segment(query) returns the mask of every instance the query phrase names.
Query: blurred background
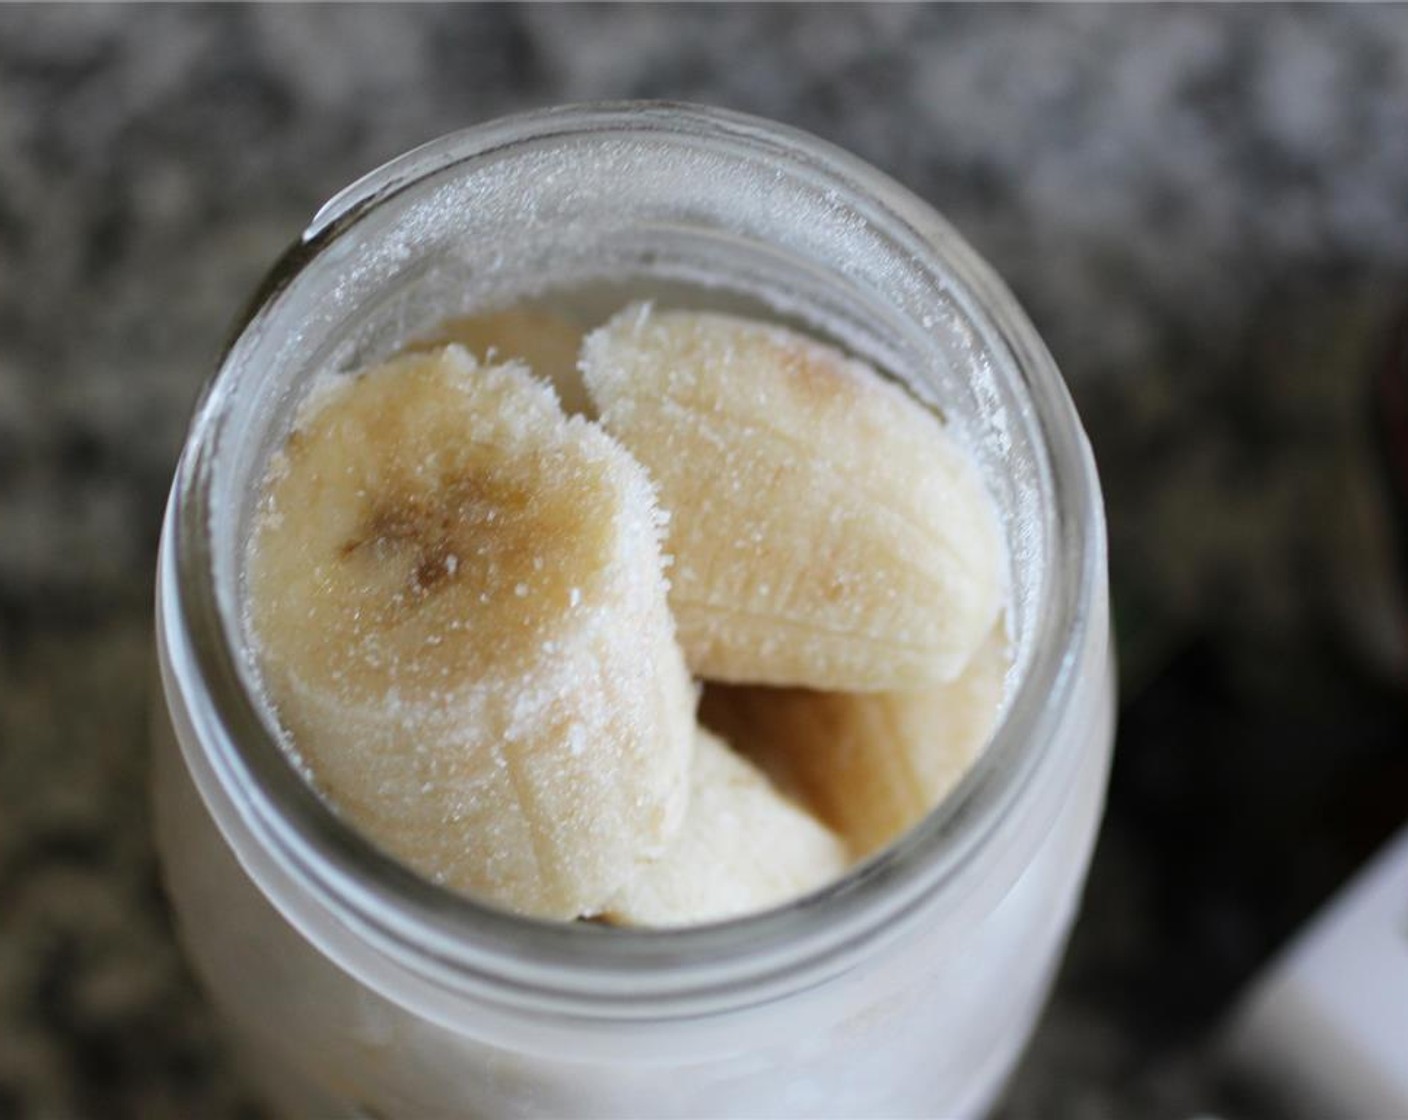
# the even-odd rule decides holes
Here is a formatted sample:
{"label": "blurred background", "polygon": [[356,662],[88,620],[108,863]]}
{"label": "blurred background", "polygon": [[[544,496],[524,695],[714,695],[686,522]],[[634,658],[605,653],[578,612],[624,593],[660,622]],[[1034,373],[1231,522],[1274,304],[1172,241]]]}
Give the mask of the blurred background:
{"label": "blurred background", "polygon": [[0,1117],[254,1117],[174,944],[153,858],[145,786],[152,569],[160,514],[190,409],[243,300],[324,199],[377,163],[436,135],[522,108],[583,99],[664,97],[713,103],[788,121],[847,147],[932,201],[1005,277],[1055,353],[1086,422],[1106,486],[1122,679],[1121,724],[1109,806],[1082,914],[1055,996],[1002,1110],[1006,1118],[1259,1115],[1217,1072],[1213,1033],[1242,985],[1408,814],[1404,628],[1400,607],[1394,429],[1405,361],[1395,342],[1408,284],[1408,9],[1388,7],[541,7],[7,7],[0,9]]}

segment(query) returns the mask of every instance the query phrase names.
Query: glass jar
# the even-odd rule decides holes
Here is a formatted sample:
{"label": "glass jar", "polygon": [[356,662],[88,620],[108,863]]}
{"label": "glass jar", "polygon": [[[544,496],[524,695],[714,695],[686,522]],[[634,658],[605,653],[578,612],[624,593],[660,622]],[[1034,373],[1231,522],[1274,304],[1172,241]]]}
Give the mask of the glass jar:
{"label": "glass jar", "polygon": [[[262,1088],[287,1114],[402,1117],[611,1116],[952,1116],[982,1113],[1016,1059],[1038,1013],[1076,908],[1102,806],[1112,732],[1113,683],[1102,506],[1090,448],[1050,356],[999,280],[929,207],[858,159],[792,129],[730,113],[661,103],[568,107],[499,121],[447,137],[395,160],[335,197],[273,270],[197,409],[168,508],[156,585],[162,682],[174,732],[157,745],[159,847],[185,946]],[[312,792],[283,751],[257,687],[240,615],[240,568],[265,457],[282,439],[301,388],[316,370],[362,368],[452,313],[552,291],[670,290],[679,284],[719,305],[748,299],[845,345],[941,408],[972,445],[1008,531],[1014,659],[1005,714],[990,746],[957,789],[920,826],[825,890],[778,910],[722,924],[671,931],[616,930],[524,920],[441,890],[406,871],[341,822]]]}

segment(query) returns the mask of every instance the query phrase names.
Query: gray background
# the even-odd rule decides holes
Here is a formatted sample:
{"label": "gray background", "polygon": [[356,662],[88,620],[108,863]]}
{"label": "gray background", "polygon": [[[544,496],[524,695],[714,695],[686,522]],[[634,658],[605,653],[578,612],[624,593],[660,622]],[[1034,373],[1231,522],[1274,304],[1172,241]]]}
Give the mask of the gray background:
{"label": "gray background", "polygon": [[785,120],[847,146],[933,201],[1010,282],[1062,365],[1090,430],[1106,483],[1125,693],[1119,759],[1084,916],[1054,1000],[1005,1108],[1010,1117],[1188,1116],[1204,1108],[1255,1116],[1256,1102],[1225,1087],[1210,1056],[1212,1031],[1242,982],[1402,816],[1406,768],[1399,635],[1375,599],[1397,583],[1374,530],[1381,491],[1368,433],[1367,376],[1408,287],[1408,12],[1400,8],[789,7],[530,7],[0,8],[0,1116],[252,1116],[173,942],[154,866],[144,783],[152,563],[160,509],[191,404],[243,299],[324,198],[380,161],[438,134],[520,108],[588,98],[668,97],[720,104]]}

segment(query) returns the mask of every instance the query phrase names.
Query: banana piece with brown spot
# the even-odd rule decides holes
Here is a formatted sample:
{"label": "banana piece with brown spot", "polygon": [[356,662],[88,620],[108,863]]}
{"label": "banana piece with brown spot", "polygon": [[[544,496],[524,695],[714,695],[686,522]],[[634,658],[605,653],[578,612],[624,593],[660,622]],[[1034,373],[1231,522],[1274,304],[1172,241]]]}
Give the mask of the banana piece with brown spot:
{"label": "banana piece with brown spot", "polygon": [[386,850],[435,881],[523,913],[564,919],[597,912],[642,863],[664,852],[683,822],[693,735],[694,692],[672,632],[659,545],[660,517],[648,479],[633,459],[593,424],[563,415],[550,389],[518,364],[480,366],[463,347],[400,357],[357,377],[330,379],[306,400],[286,445],[270,465],[247,565],[249,623],[264,683],[296,751],[331,804]]}

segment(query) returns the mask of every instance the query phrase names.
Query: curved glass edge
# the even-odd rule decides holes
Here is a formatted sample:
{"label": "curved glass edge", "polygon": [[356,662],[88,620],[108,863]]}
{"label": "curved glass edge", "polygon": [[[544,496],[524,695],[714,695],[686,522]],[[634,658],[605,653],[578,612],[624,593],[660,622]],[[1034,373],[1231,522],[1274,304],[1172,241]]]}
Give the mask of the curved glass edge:
{"label": "curved glass edge", "polygon": [[[278,852],[330,909],[392,957],[437,981],[520,998],[535,994],[582,1000],[595,1012],[610,1011],[626,975],[632,1010],[734,994],[740,1003],[758,1002],[774,991],[797,989],[840,971],[884,930],[893,931],[990,833],[1031,777],[1069,702],[1092,600],[1106,577],[1103,516],[1093,458],[1055,363],[1003,283],[945,221],[909,191],[854,156],[798,130],[733,112],[667,103],[567,106],[504,119],[443,138],[399,158],[341,193],[314,220],[308,237],[277,263],[199,404],[173,492],[175,606],[168,623],[190,639],[173,673],[197,714],[197,730],[245,825]],[[523,918],[436,887],[407,870],[342,822],[304,783],[244,687],[236,640],[214,594],[209,532],[211,472],[229,386],[226,373],[242,336],[259,330],[278,295],[317,254],[356,226],[360,214],[408,185],[499,147],[569,133],[605,131],[684,133],[743,144],[834,178],[838,187],[871,199],[898,234],[941,262],[976,324],[989,328],[988,345],[1004,350],[1030,394],[1047,452],[1053,516],[1047,567],[1051,590],[1039,619],[1035,654],[988,749],[954,792],[911,833],[834,884],[783,908],[722,923],[676,930],[607,930]]]}

